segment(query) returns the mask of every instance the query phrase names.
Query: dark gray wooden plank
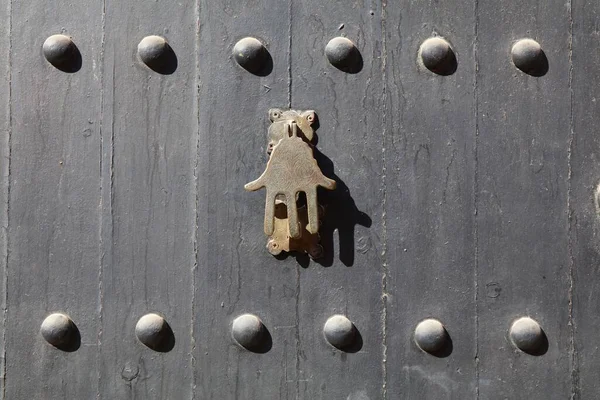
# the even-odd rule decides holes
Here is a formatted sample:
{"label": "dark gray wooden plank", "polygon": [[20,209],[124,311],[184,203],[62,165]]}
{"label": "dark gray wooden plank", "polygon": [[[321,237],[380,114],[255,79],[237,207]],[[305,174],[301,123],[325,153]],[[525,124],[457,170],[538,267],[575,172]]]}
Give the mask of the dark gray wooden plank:
{"label": "dark gray wooden plank", "polygon": [[[201,0],[199,11],[200,21],[198,54],[199,76],[199,133],[197,183],[197,269],[195,274],[194,325],[196,397],[204,399],[294,399],[300,373],[297,369],[297,323],[294,311],[298,300],[296,290],[298,272],[292,263],[278,261],[267,252],[263,229],[265,192],[248,193],[244,189],[244,184],[259,177],[266,164],[266,140],[269,107],[286,107],[288,96],[288,53],[289,3],[278,0],[217,2]],[[231,325],[236,316],[250,312],[261,318],[272,336],[272,349],[264,354],[253,353],[236,346],[231,337]],[[248,35],[262,40],[272,57],[272,72],[265,77],[253,75],[236,64],[231,55],[234,44]]]}
{"label": "dark gray wooden plank", "polygon": [[[99,316],[98,312],[99,232],[100,140],[101,77],[100,68],[102,33],[102,3],[58,1],[48,8],[39,2],[12,2],[11,85],[11,156],[8,265],[6,319],[6,398],[15,399],[83,399],[96,398],[98,391],[97,377]],[[66,312],[79,328],[81,339],[80,348],[74,352],[64,352],[52,347],[44,341],[39,332],[41,322],[51,312]],[[77,73],[65,73],[51,66],[42,56],[42,45],[48,36],[59,33],[71,36],[82,54],[82,67]]]}
{"label": "dark gray wooden plank", "polygon": [[574,334],[572,385],[574,399],[584,399],[597,397],[600,387],[596,372],[600,367],[600,347],[597,340],[597,335],[600,318],[598,314],[600,286],[598,279],[598,269],[600,265],[600,174],[600,164],[598,158],[600,151],[600,139],[598,135],[598,117],[600,109],[598,102],[598,79],[600,75],[600,55],[598,51],[598,19],[600,15],[600,4],[592,1],[580,0],[572,2],[573,29],[572,34],[572,139],[570,163],[571,169],[570,192],[570,216],[572,259],[570,267],[572,290],[572,314]]}
{"label": "dark gray wooden plank", "polygon": [[[301,372],[295,398],[308,399],[373,399],[382,398],[385,389],[383,327],[382,281],[384,273],[382,253],[383,225],[382,221],[384,193],[382,189],[383,157],[383,85],[381,5],[379,1],[359,2],[353,5],[337,2],[307,0],[292,3],[291,52],[292,107],[298,109],[315,109],[319,119],[317,158],[324,173],[338,182],[335,192],[321,191],[320,198],[325,207],[321,236],[325,251],[324,260],[304,264],[302,259],[287,266],[298,271],[295,292],[298,303],[295,312],[299,330],[298,367]],[[323,327],[328,318],[336,314],[346,315],[360,332],[362,342],[349,353],[335,349],[323,337]],[[353,73],[343,72],[329,64],[324,48],[332,38],[344,35],[356,44],[362,56],[362,68],[349,66]]]}
{"label": "dark gray wooden plank", "polygon": [[[569,398],[571,390],[570,376],[569,279],[568,225],[567,214],[568,146],[570,129],[569,46],[570,18],[563,1],[551,1],[538,8],[522,1],[479,1],[478,16],[477,56],[479,71],[477,78],[478,113],[477,170],[477,228],[478,286],[479,394],[480,398],[526,398],[530,399]],[[516,350],[508,340],[508,329],[514,319],[527,315],[540,323],[548,338],[548,352],[541,356],[532,356]],[[524,37],[533,38],[540,43],[549,61],[549,72],[543,77],[530,76],[516,69],[511,62],[510,53],[513,42]]]}
{"label": "dark gray wooden plank", "polygon": [[[6,310],[6,288],[8,229],[8,207],[10,160],[10,61],[10,16],[11,2],[5,2],[0,8],[0,57],[5,60],[0,67],[0,306],[2,310]],[[3,335],[0,339],[0,382],[0,398],[5,399],[5,374],[5,313],[3,313],[0,323],[0,331]]]}
{"label": "dark gray wooden plank", "polygon": [[[102,398],[191,398],[193,389],[191,329],[193,287],[195,206],[194,172],[197,140],[196,63],[195,57],[196,7],[194,2],[150,2],[149,1],[106,2],[104,53],[103,151],[102,190],[102,339],[100,374],[100,389]],[[137,320],[147,313],[157,313],[163,316],[174,332],[175,346],[170,352],[156,352],[146,347],[137,340],[134,332]],[[167,39],[177,58],[177,69],[165,75],[151,70],[141,63],[136,54],[137,45],[146,35],[161,35]]]}
{"label": "dark gray wooden plank", "polygon": [[[405,6],[388,4],[386,9],[387,85],[385,152],[386,166],[386,223],[388,284],[387,345],[388,398],[420,399],[467,399],[476,397],[475,252],[474,212],[475,130],[475,65],[473,54],[475,16],[472,4],[440,3],[434,8],[424,2],[410,2]],[[427,38],[441,36],[452,46],[457,60],[456,73],[447,76],[437,75],[424,67],[418,55],[419,48]],[[452,342],[436,356],[423,352],[416,345],[413,337],[416,324],[427,318],[437,319],[445,325]]]}

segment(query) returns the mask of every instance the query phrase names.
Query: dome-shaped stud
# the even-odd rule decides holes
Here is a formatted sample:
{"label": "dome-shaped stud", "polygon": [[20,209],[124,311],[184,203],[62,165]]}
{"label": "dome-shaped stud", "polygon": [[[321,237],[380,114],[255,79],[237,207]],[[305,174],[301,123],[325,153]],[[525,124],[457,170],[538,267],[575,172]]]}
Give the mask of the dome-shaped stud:
{"label": "dome-shaped stud", "polygon": [[177,58],[173,50],[164,37],[155,35],[151,35],[143,38],[139,43],[137,49],[138,56],[142,62],[152,70],[161,74],[171,74],[177,69]]}
{"label": "dome-shaped stud", "polygon": [[236,343],[247,350],[258,353],[264,353],[271,349],[271,337],[267,329],[259,317],[252,314],[243,314],[234,319],[232,326],[232,336]]}
{"label": "dome-shaped stud", "polygon": [[343,71],[350,73],[358,73],[362,68],[362,57],[359,51],[355,45],[350,39],[343,37],[335,37],[328,42],[325,48],[325,54],[331,65]]}
{"label": "dome-shaped stud", "polygon": [[56,34],[47,38],[43,44],[42,51],[47,61],[56,68],[64,72],[72,73],[78,71],[81,66],[81,55],[77,47],[70,37],[62,34]]}
{"label": "dome-shaped stud", "polygon": [[163,317],[155,313],[150,313],[141,317],[136,324],[135,331],[137,337],[140,342],[150,348],[157,351],[164,352],[171,350],[174,344],[174,335],[169,325]]}
{"label": "dome-shaped stud", "polygon": [[351,347],[354,343],[357,335],[357,331],[353,323],[345,315],[332,315],[326,322],[323,329],[324,335],[327,341],[333,346],[341,350]]}
{"label": "dome-shaped stud", "polygon": [[268,51],[261,41],[253,37],[245,37],[237,42],[232,49],[232,55],[237,64],[249,72],[256,75],[265,76],[271,72],[272,68],[272,60]]}
{"label": "dome-shaped stud", "polygon": [[437,319],[430,318],[422,321],[416,326],[414,333],[414,338],[415,342],[420,349],[428,353],[436,355],[438,354],[448,347],[450,339],[448,334],[443,324]]}
{"label": "dome-shaped stud", "polygon": [[419,49],[418,55],[422,63],[426,68],[435,73],[441,75],[450,75],[456,71],[457,66],[457,62],[455,54],[449,43],[444,39],[440,37],[432,37],[424,41],[421,45]]}
{"label": "dome-shaped stud", "polygon": [[45,318],[41,325],[40,331],[42,336],[48,343],[57,348],[64,351],[75,351],[79,346],[80,342],[80,338],[78,329],[74,323],[68,315],[61,313],[53,313]]}
{"label": "dome-shaped stud", "polygon": [[544,354],[548,346],[546,335],[538,322],[529,317],[521,317],[513,322],[509,331],[509,336],[511,341],[515,347],[524,352],[529,354],[536,355]]}
{"label": "dome-shaped stud", "polygon": [[517,68],[527,74],[534,76],[542,76],[548,71],[548,61],[544,52],[539,43],[532,39],[521,39],[514,44],[511,51],[512,61]]}

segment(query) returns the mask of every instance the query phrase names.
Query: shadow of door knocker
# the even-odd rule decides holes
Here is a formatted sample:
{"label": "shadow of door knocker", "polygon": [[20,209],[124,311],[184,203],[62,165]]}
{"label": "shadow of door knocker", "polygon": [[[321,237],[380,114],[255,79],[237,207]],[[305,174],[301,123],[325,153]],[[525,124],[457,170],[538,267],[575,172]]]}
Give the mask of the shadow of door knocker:
{"label": "shadow of door knocker", "polygon": [[320,220],[325,210],[319,203],[317,197],[317,187],[334,190],[337,182],[326,177],[320,169],[314,156],[311,142],[314,134],[313,125],[317,119],[313,110],[303,111],[271,109],[269,115],[271,122],[268,131],[268,147],[267,152],[270,156],[263,174],[256,180],[245,185],[246,190],[255,191],[266,187],[266,197],[264,223],[264,231],[268,237],[267,250],[274,255],[278,255],[282,252],[290,252],[294,251],[307,253],[314,259],[321,257],[323,253],[319,235]]}

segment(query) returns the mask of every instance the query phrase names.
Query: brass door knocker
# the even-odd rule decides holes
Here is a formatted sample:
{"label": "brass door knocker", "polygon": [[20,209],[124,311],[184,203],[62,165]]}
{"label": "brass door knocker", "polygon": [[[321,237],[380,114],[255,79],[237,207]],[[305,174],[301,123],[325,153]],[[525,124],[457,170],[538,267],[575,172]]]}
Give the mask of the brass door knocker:
{"label": "brass door knocker", "polygon": [[[318,234],[320,217],[324,213],[317,200],[317,187],[321,186],[329,190],[335,189],[336,182],[323,175],[313,155],[311,142],[313,135],[312,125],[316,119],[314,111],[297,112],[293,110],[283,111],[274,109],[269,112],[272,123],[269,129],[269,143],[267,151],[270,155],[265,171],[258,179],[245,185],[246,190],[255,191],[264,187],[267,191],[266,196],[264,224],[264,232],[269,237],[267,248],[271,254],[277,255],[284,251],[298,251],[307,253],[313,258],[319,258],[323,252]],[[306,195],[306,204],[297,205],[300,192]]]}

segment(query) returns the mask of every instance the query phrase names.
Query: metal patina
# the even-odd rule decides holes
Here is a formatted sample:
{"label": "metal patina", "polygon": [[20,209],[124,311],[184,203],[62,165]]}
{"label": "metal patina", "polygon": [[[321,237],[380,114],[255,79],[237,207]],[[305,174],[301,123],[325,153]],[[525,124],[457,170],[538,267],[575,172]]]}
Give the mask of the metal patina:
{"label": "metal patina", "polygon": [[[317,258],[321,255],[322,251],[318,242],[319,216],[322,212],[317,199],[317,187],[334,190],[337,182],[323,175],[314,157],[310,141],[313,137],[312,125],[315,115],[313,111],[301,113],[294,111],[284,111],[274,109],[269,112],[273,124],[269,131],[269,144],[270,156],[265,171],[258,179],[245,185],[245,190],[252,191],[266,188],[266,198],[264,222],[264,233],[270,237],[267,247],[272,254],[276,255],[283,251],[304,251]],[[306,205],[298,209],[297,201],[299,193],[305,193]]]}

